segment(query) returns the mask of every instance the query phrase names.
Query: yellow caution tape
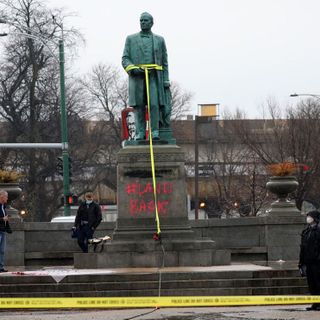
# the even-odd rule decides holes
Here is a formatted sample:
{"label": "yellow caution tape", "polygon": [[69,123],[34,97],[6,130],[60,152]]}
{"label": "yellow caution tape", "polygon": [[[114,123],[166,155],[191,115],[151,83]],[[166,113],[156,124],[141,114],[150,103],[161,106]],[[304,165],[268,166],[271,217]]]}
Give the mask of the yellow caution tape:
{"label": "yellow caution tape", "polygon": [[[138,69],[143,69],[145,72],[146,89],[147,95],[147,103],[149,119],[149,123],[151,123],[150,101],[149,78],[149,70],[157,70],[162,71],[163,67],[157,64],[139,64],[135,65],[131,64],[125,68],[126,73],[127,72],[131,71],[129,70]],[[160,225],[160,221],[158,211],[157,195],[156,190],[156,185],[155,166],[153,149],[152,132],[150,129],[151,126],[149,124],[149,140],[150,150],[151,164],[152,172],[153,190],[154,196],[155,210],[157,229],[157,235],[160,235],[161,231]]]}
{"label": "yellow caution tape", "polygon": [[155,64],[136,64],[138,65],[129,64],[125,69],[126,72],[128,72],[134,69],[153,69],[162,71],[163,69],[163,67],[159,65]]}
{"label": "yellow caution tape", "polygon": [[134,69],[139,69],[139,67],[135,65],[131,64],[129,65],[125,68],[126,73],[127,72],[128,72]]}
{"label": "yellow caution tape", "polygon": [[[147,96],[147,104],[149,119],[149,123],[151,123],[150,100],[149,76],[149,70],[158,70],[162,71],[163,67],[159,65],[155,64],[139,64],[135,65],[131,64],[126,67],[125,70],[127,72],[134,69],[143,69],[145,73],[146,88]],[[153,147],[152,134],[152,130],[150,130],[150,124],[149,127],[149,140],[150,150],[151,164],[152,174],[153,190],[154,196],[155,210],[157,229],[157,235],[160,235],[161,231],[160,225],[160,221],[158,211],[157,195],[156,186],[155,165]]]}
{"label": "yellow caution tape", "polygon": [[320,303],[320,296],[298,296],[300,295],[290,296],[281,295],[277,296],[201,296],[169,297],[105,297],[94,298],[90,297],[66,298],[63,297],[59,298],[0,298],[0,309],[38,308],[44,308],[48,309],[53,308],[106,308],[110,309],[115,308],[152,308],[175,307],[211,307],[234,306],[263,305],[288,305],[301,304]]}
{"label": "yellow caution tape", "polygon": [[162,67],[157,65],[145,64],[147,65],[140,65],[138,66],[145,70],[146,91],[147,93],[147,103],[149,119],[149,139],[150,151],[151,163],[152,173],[153,189],[154,197],[155,209],[157,228],[157,233],[159,236],[161,232],[160,225],[160,221],[158,211],[156,184],[155,167],[153,148],[152,134],[151,125],[150,98],[149,81],[149,77],[148,70],[153,69],[162,70]]}
{"label": "yellow caution tape", "polygon": [[135,65],[142,69],[147,70],[145,69],[149,70],[153,69],[162,71],[163,69],[163,67],[157,64],[137,64],[139,65]]}

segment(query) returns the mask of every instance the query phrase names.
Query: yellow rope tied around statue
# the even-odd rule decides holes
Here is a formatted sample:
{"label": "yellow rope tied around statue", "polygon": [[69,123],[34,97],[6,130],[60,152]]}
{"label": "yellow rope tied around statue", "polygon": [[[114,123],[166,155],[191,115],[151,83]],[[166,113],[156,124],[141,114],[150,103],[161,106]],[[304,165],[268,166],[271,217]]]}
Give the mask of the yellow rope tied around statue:
{"label": "yellow rope tied around statue", "polygon": [[[152,134],[152,130],[150,130],[150,124],[149,125],[149,143],[150,149],[151,165],[152,173],[153,189],[154,197],[155,209],[156,217],[157,231],[157,235],[160,235],[161,231],[160,226],[160,221],[158,212],[157,195],[156,180],[155,169],[154,154],[153,149]],[[125,70],[127,72],[134,69],[143,69],[145,73],[146,88],[147,96],[147,103],[149,119],[149,124],[150,122],[151,123],[150,100],[149,76],[149,70],[158,70],[162,71],[163,67],[159,65],[155,64],[140,64],[136,65],[128,65]]]}

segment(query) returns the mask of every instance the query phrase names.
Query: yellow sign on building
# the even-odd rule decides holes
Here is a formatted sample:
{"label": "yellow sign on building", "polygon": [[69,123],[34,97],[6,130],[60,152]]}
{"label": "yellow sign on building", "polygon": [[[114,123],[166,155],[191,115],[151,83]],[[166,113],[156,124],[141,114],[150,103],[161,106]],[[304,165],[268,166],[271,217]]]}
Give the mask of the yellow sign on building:
{"label": "yellow sign on building", "polygon": [[218,117],[218,108],[219,104],[200,104],[200,115],[203,116],[207,116]]}

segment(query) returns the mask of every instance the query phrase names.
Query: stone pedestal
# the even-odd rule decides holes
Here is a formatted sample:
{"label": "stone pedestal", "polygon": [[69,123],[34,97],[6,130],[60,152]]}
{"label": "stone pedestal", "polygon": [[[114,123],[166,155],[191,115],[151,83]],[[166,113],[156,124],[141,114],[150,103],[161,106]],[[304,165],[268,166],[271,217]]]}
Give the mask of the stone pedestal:
{"label": "stone pedestal", "polygon": [[287,216],[291,217],[292,216],[300,216],[301,214],[300,210],[296,207],[296,205],[294,201],[288,201],[290,200],[285,201],[281,201],[277,200],[271,204],[271,207],[268,215],[271,216],[283,216],[283,217]]}
{"label": "stone pedestal", "polygon": [[75,267],[80,268],[123,267],[150,267],[173,266],[206,266],[230,263],[230,253],[224,250],[216,250],[214,240],[198,238],[192,230],[188,220],[186,187],[185,182],[184,153],[175,145],[154,145],[154,152],[158,211],[160,220],[161,236],[161,242],[153,240],[153,236],[156,232],[157,228],[155,217],[155,208],[149,145],[124,147],[118,154],[117,188],[118,202],[118,217],[111,244],[107,243],[104,247],[103,253],[75,254]]}
{"label": "stone pedestal", "polygon": [[[156,232],[155,211],[150,154],[149,146],[138,146],[136,147],[127,147],[121,150],[118,154],[117,184],[118,204],[118,215],[117,226],[114,235],[114,240],[132,240],[132,236],[136,239],[152,239],[152,235]],[[155,169],[157,189],[157,202],[163,239],[170,238],[188,238],[193,236],[188,220],[187,211],[187,202],[185,180],[184,155],[178,146],[154,146]]]}
{"label": "stone pedestal", "polygon": [[286,261],[299,261],[299,256],[301,237],[301,233],[304,228],[305,217],[298,215],[289,217],[284,215],[272,215],[265,218],[265,231],[266,243],[268,254],[268,261],[277,261],[281,260]]}
{"label": "stone pedestal", "polygon": [[6,234],[6,241],[7,241],[5,257],[5,266],[24,266],[24,257],[26,248],[25,247],[25,239],[24,224],[18,220],[10,221],[10,225],[13,232],[12,234]]}

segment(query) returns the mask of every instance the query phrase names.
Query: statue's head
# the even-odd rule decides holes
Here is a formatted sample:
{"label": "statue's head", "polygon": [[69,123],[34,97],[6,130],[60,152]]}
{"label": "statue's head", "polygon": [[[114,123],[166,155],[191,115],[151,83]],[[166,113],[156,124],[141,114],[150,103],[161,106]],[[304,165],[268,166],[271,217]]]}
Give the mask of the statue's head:
{"label": "statue's head", "polygon": [[153,25],[153,19],[152,15],[146,12],[145,12],[141,14],[140,19],[140,26],[142,31],[150,31]]}

